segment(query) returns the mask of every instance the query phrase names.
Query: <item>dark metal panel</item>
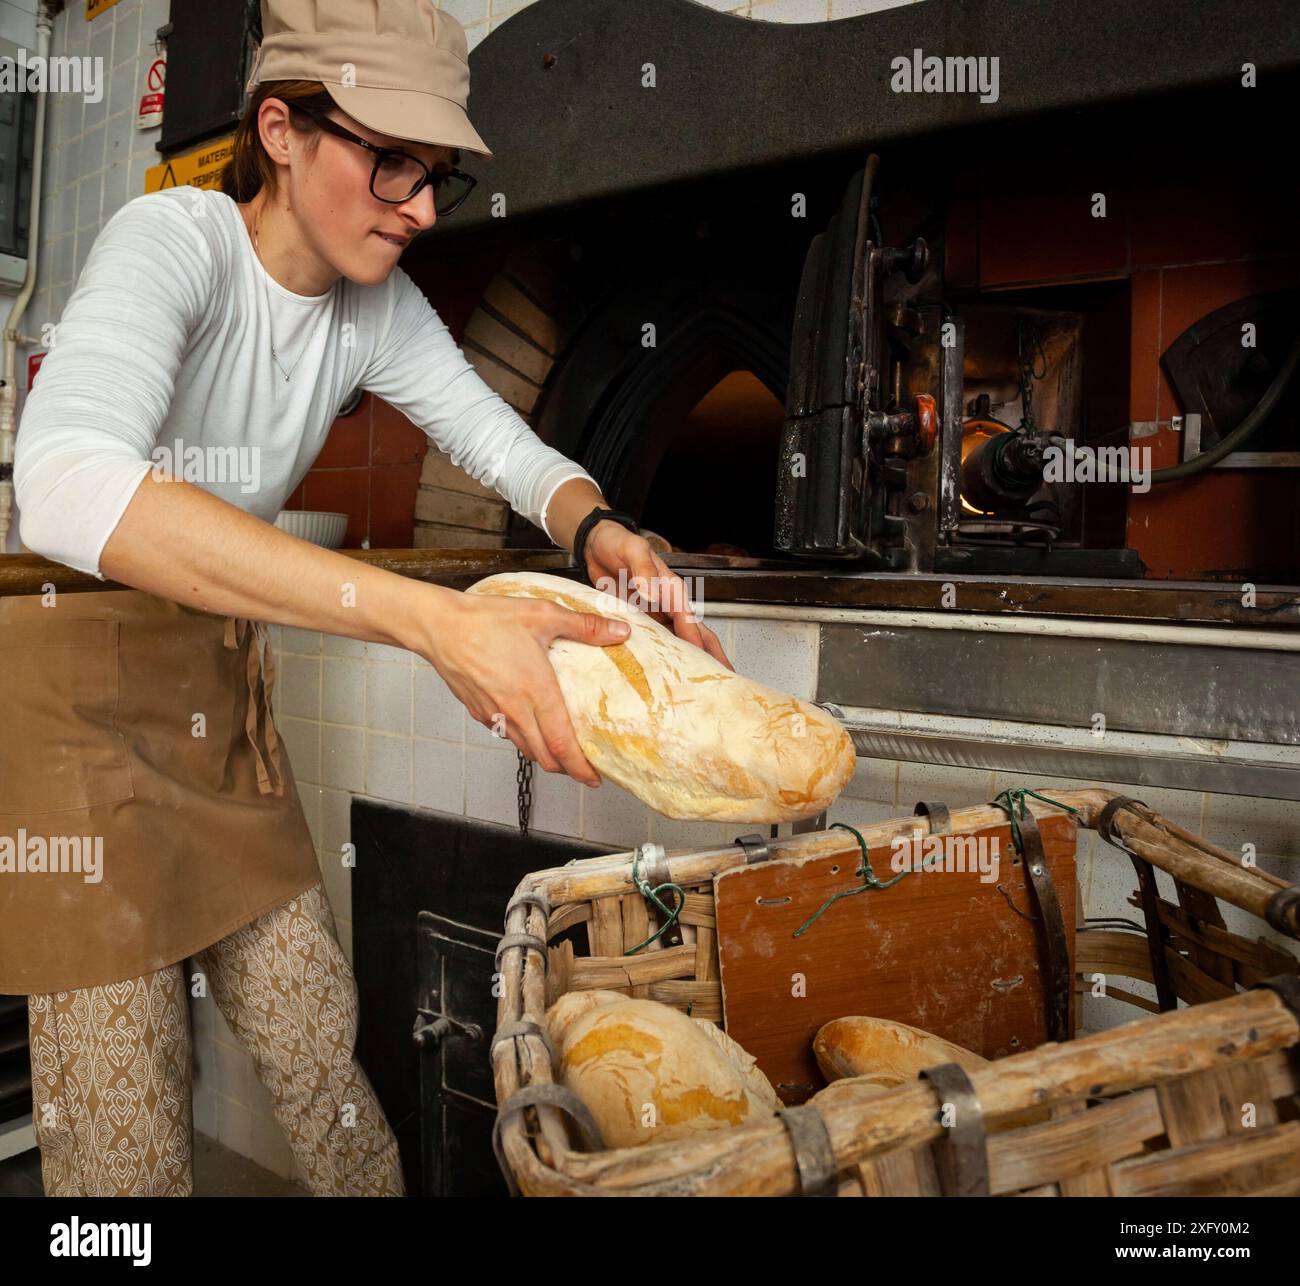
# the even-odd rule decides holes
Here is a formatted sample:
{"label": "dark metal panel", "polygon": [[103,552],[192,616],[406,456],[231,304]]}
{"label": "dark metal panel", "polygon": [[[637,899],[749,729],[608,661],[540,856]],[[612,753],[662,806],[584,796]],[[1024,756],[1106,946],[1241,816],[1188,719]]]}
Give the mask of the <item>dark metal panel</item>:
{"label": "dark metal panel", "polygon": [[493,995],[494,951],[499,936],[423,912],[418,919],[420,1006],[428,1013],[449,1017],[458,1027],[424,1039],[420,1052],[423,1194],[427,1196],[507,1196],[508,1192],[493,1155],[489,1138],[495,1111],[494,1086],[487,1052],[495,1025],[497,1001]]}
{"label": "dark metal panel", "polygon": [[26,996],[0,996],[0,1123],[28,1115],[32,1109],[30,1054],[28,1046],[28,1012]]}
{"label": "dark metal panel", "polygon": [[849,182],[839,208],[825,231],[813,239],[801,278],[793,330],[791,363],[777,483],[774,546],[779,552],[826,557],[861,556],[867,480],[861,459],[854,461],[861,434],[858,394],[850,385],[862,361],[860,328],[854,324],[854,310],[860,307],[854,273],[860,268],[859,215],[871,193],[864,191],[865,171],[859,171]]}
{"label": "dark metal panel", "polygon": [[[1256,64],[1262,85],[1271,72],[1300,65],[1300,30],[1291,0],[932,0],[833,22],[792,24],[740,19],[685,0],[538,0],[499,27],[471,53],[471,115],[496,158],[472,163],[481,183],[467,205],[435,235],[455,235],[501,223],[490,213],[493,194],[504,193],[510,217],[789,160],[857,150],[945,130],[1197,87],[1237,83],[1243,61]],[[893,93],[890,60],[919,48],[927,55],[999,58],[999,97],[986,104],[970,93]],[[642,88],[643,65],[654,63],[656,87]]]}
{"label": "dark metal panel", "polygon": [[170,156],[196,143],[232,128],[242,113],[248,46],[248,14],[245,3],[227,0],[217,4],[196,4],[191,0],[173,0],[170,11],[170,33],[167,38],[168,74],[166,101],[159,151]]}
{"label": "dark metal panel", "polygon": [[[421,1139],[421,1065],[425,1057],[411,1038],[417,1010],[429,996],[428,981],[421,978],[419,912],[432,910],[447,927],[437,954],[441,967],[455,976],[440,985],[456,1007],[468,1007],[464,988],[482,984],[481,964],[473,959],[478,948],[502,934],[505,906],[524,874],[608,851],[610,846],[533,831],[525,840],[516,829],[440,812],[353,798],[350,835],[356,850],[356,866],[352,873],[353,960],[360,1000],[357,1053],[398,1140],[409,1193],[421,1191],[421,1173],[429,1159]],[[489,1158],[492,1112],[459,1087],[487,1085],[461,1067],[446,1090],[442,1164],[455,1168],[455,1158]]]}
{"label": "dark metal panel", "polygon": [[941,381],[941,413],[943,418],[940,442],[941,457],[939,470],[938,507],[938,525],[945,543],[956,529],[961,516],[960,507],[961,432],[965,409],[963,398],[963,357],[965,350],[965,320],[960,317],[952,317],[953,341],[942,349]]}
{"label": "dark metal panel", "polygon": [[1090,728],[1100,712],[1108,729],[1279,744],[1300,744],[1300,653],[1206,646],[956,630],[827,624],[822,626],[818,701],[876,708]]}
{"label": "dark metal panel", "polygon": [[[1202,622],[1287,630],[1300,626],[1300,591],[1293,587],[1259,586],[1249,607],[1238,585],[1201,582],[1113,582],[1052,577],[990,576],[956,572],[945,575],[878,573],[837,574],[831,571],[797,571],[766,569],[692,572],[695,600],[724,614],[726,602],[845,608],[887,608],[929,611],[949,608],[981,614],[1083,617],[1094,620],[1145,620],[1176,623]],[[668,564],[685,571],[696,565],[688,556],[671,555]],[[442,582],[458,589],[473,582],[450,579]]]}
{"label": "dark metal panel", "polygon": [[[0,253],[22,260],[29,258],[29,226],[37,108],[40,96],[36,93],[11,91],[0,95]],[[17,65],[15,60],[7,54],[3,60],[11,68]],[[8,291],[13,288],[7,285],[3,288]]]}

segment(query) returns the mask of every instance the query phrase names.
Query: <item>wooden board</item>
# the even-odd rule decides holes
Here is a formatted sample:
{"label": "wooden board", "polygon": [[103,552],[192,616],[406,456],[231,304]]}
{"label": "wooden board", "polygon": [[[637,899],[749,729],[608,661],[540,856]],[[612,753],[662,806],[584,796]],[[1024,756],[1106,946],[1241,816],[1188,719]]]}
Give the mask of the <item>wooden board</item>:
{"label": "wooden board", "polygon": [[[967,834],[997,844],[997,879],[985,883],[973,861],[951,860],[950,868],[909,874],[888,890],[875,889],[836,901],[801,937],[791,936],[834,894],[861,884],[856,854],[762,863],[725,872],[715,879],[717,933],[726,1031],[752,1055],[787,1104],[803,1102],[825,1084],[812,1053],[812,1040],[823,1023],[849,1014],[882,1017],[910,1024],[992,1059],[1037,1047],[1047,1040],[1037,924],[1018,915],[998,888],[999,884],[1022,914],[1038,913],[1007,824]],[[1075,820],[1068,814],[1039,817],[1044,850],[1064,917],[1073,980],[1076,911]],[[870,849],[871,866],[879,880],[892,878],[890,847]],[[1070,1030],[1074,1029],[1072,985]]]}

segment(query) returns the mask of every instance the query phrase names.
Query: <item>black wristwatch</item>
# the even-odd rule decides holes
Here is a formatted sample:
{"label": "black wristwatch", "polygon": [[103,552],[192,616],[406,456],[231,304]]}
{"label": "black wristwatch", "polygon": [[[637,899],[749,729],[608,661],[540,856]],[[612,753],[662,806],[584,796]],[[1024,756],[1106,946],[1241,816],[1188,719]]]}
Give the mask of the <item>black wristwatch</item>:
{"label": "black wristwatch", "polygon": [[616,522],[635,534],[641,534],[636,520],[627,514],[597,506],[579,524],[575,535],[573,555],[578,568],[590,580],[585,557],[585,546],[590,532],[599,522],[607,520]]}

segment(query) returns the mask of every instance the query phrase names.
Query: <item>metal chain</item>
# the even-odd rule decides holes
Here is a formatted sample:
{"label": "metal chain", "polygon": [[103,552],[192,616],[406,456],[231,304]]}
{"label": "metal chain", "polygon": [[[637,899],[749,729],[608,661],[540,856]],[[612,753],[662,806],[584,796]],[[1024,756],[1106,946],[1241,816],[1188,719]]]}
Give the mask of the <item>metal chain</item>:
{"label": "metal chain", "polygon": [[529,827],[532,802],[532,788],[533,762],[517,749],[518,764],[516,778],[519,828],[522,836],[527,836]]}
{"label": "metal chain", "polygon": [[1018,372],[1022,409],[1021,427],[1032,431],[1036,429],[1032,411],[1032,386],[1034,382],[1044,379],[1047,373],[1047,360],[1041,338],[1036,328],[1029,327],[1029,345],[1026,344],[1025,323],[1017,322],[1017,352]]}

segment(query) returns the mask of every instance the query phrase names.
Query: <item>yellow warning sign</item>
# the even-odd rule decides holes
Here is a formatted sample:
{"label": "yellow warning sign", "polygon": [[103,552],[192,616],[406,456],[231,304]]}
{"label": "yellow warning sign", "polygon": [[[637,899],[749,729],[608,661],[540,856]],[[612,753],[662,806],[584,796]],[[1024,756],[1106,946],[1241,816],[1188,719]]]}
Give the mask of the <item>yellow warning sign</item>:
{"label": "yellow warning sign", "polygon": [[171,159],[147,170],[145,177],[145,192],[149,193],[176,186],[189,186],[216,188],[220,186],[222,172],[233,151],[233,134],[223,139],[208,143],[189,153]]}
{"label": "yellow warning sign", "polygon": [[85,17],[87,21],[92,20],[100,14],[118,3],[118,0],[86,0],[86,6]]}

